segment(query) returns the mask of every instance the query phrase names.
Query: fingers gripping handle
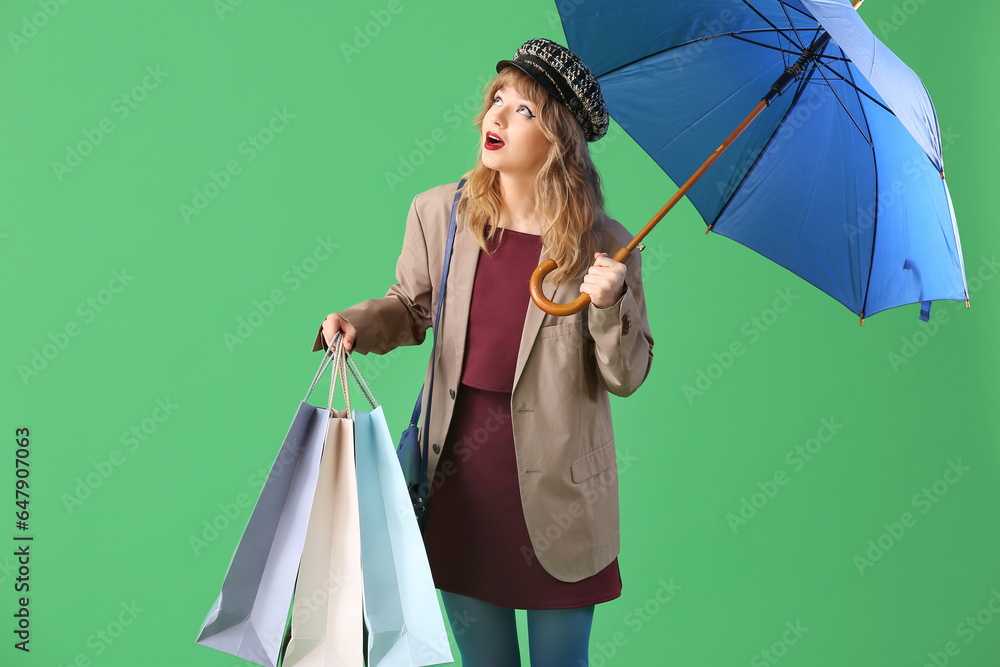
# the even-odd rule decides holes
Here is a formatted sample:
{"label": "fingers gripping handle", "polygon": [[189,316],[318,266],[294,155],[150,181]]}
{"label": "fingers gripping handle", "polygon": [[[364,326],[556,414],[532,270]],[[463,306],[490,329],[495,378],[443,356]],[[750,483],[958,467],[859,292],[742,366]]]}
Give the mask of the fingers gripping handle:
{"label": "fingers gripping handle", "polygon": [[[553,259],[548,259],[537,267],[532,274],[529,284],[531,298],[538,308],[549,314],[562,317],[574,314],[584,309],[590,302],[590,294],[582,293],[574,300],[566,304],[558,304],[550,300],[543,294],[541,285],[545,277],[558,266]],[[617,262],[624,263],[631,257],[631,251],[626,247],[622,247],[613,258]]]}

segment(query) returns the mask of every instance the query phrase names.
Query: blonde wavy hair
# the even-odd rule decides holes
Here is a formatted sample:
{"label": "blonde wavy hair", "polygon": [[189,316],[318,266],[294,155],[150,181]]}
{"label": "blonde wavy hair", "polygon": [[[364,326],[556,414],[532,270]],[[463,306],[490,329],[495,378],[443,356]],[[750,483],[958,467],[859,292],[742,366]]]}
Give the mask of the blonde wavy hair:
{"label": "blonde wavy hair", "polygon": [[[550,143],[548,156],[538,174],[534,184],[535,214],[541,225],[543,245],[559,267],[546,277],[556,283],[581,276],[589,266],[598,246],[597,234],[593,228],[596,217],[603,212],[604,201],[599,174],[591,159],[584,133],[572,113],[536,82],[516,67],[507,67],[484,87],[482,108],[472,122],[481,133],[483,120],[498,89],[508,85],[536,105],[536,115],[543,133]],[[475,166],[466,176],[468,180],[462,192],[458,209],[467,219],[472,236],[480,247],[489,252],[487,241],[502,233],[495,221],[500,221],[504,206],[500,190],[499,173],[483,165],[481,145]]]}

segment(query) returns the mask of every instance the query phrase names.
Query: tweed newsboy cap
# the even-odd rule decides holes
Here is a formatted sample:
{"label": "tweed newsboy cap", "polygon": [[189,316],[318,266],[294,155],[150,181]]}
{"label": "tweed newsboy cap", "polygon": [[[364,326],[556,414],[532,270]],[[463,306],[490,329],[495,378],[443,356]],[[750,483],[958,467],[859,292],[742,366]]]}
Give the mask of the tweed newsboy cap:
{"label": "tweed newsboy cap", "polygon": [[595,141],[606,134],[608,126],[608,113],[597,80],[578,56],[568,49],[548,39],[539,38],[530,40],[516,51],[513,59],[499,61],[496,67],[498,73],[510,66],[517,67],[537,82],[556,99],[568,107],[582,127],[587,141]]}

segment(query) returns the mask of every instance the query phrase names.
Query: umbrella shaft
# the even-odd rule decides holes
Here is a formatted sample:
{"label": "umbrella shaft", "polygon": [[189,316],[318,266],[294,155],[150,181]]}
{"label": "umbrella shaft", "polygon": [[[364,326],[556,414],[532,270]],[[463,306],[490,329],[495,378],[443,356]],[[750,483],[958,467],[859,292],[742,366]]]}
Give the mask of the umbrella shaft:
{"label": "umbrella shaft", "polygon": [[[745,129],[776,97],[780,95],[805,72],[810,63],[817,59],[830,40],[830,35],[825,30],[803,52],[795,64],[787,68],[771,87],[770,91],[762,98],[761,102],[688,180],[634,238],[625,249],[631,252],[676,203],[680,200],[703,174],[740,135]],[[706,233],[713,227],[710,223]]]}
{"label": "umbrella shaft", "polygon": [[[772,84],[771,89],[762,99],[758,105],[674,195],[621,252],[631,253],[657,224],[679,201],[722,154],[775,98],[780,95],[805,72],[810,63],[818,58],[831,39],[829,33],[824,30],[803,52],[795,64],[790,67]],[[856,11],[864,0],[854,0],[853,6]],[[708,226],[706,234],[712,229],[713,223]],[[619,261],[623,261],[629,255],[625,254]]]}
{"label": "umbrella shaft", "polygon": [[768,106],[777,97],[784,93],[793,82],[797,80],[804,73],[811,62],[818,58],[830,39],[829,33],[825,31],[818,36],[808,48],[804,50],[796,63],[786,69],[772,85],[770,90],[762,99]]}
{"label": "umbrella shaft", "polygon": [[767,106],[763,100],[757,106],[710,156],[661,209],[634,238],[625,248],[629,252],[633,251],[656,225],[691,188],[714,163],[756,118]]}

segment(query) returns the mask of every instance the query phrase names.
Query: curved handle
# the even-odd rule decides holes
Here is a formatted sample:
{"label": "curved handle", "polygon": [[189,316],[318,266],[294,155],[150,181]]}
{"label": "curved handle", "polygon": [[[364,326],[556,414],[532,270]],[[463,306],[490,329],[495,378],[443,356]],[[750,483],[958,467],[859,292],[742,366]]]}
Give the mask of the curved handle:
{"label": "curved handle", "polygon": [[[566,304],[558,304],[548,299],[542,292],[541,285],[545,276],[557,267],[556,261],[548,258],[533,271],[529,284],[531,298],[538,308],[549,314],[562,317],[577,313],[585,308],[590,302],[590,295],[582,292],[579,297]],[[631,255],[631,251],[626,247],[622,247],[612,259],[621,263],[627,262]]]}

